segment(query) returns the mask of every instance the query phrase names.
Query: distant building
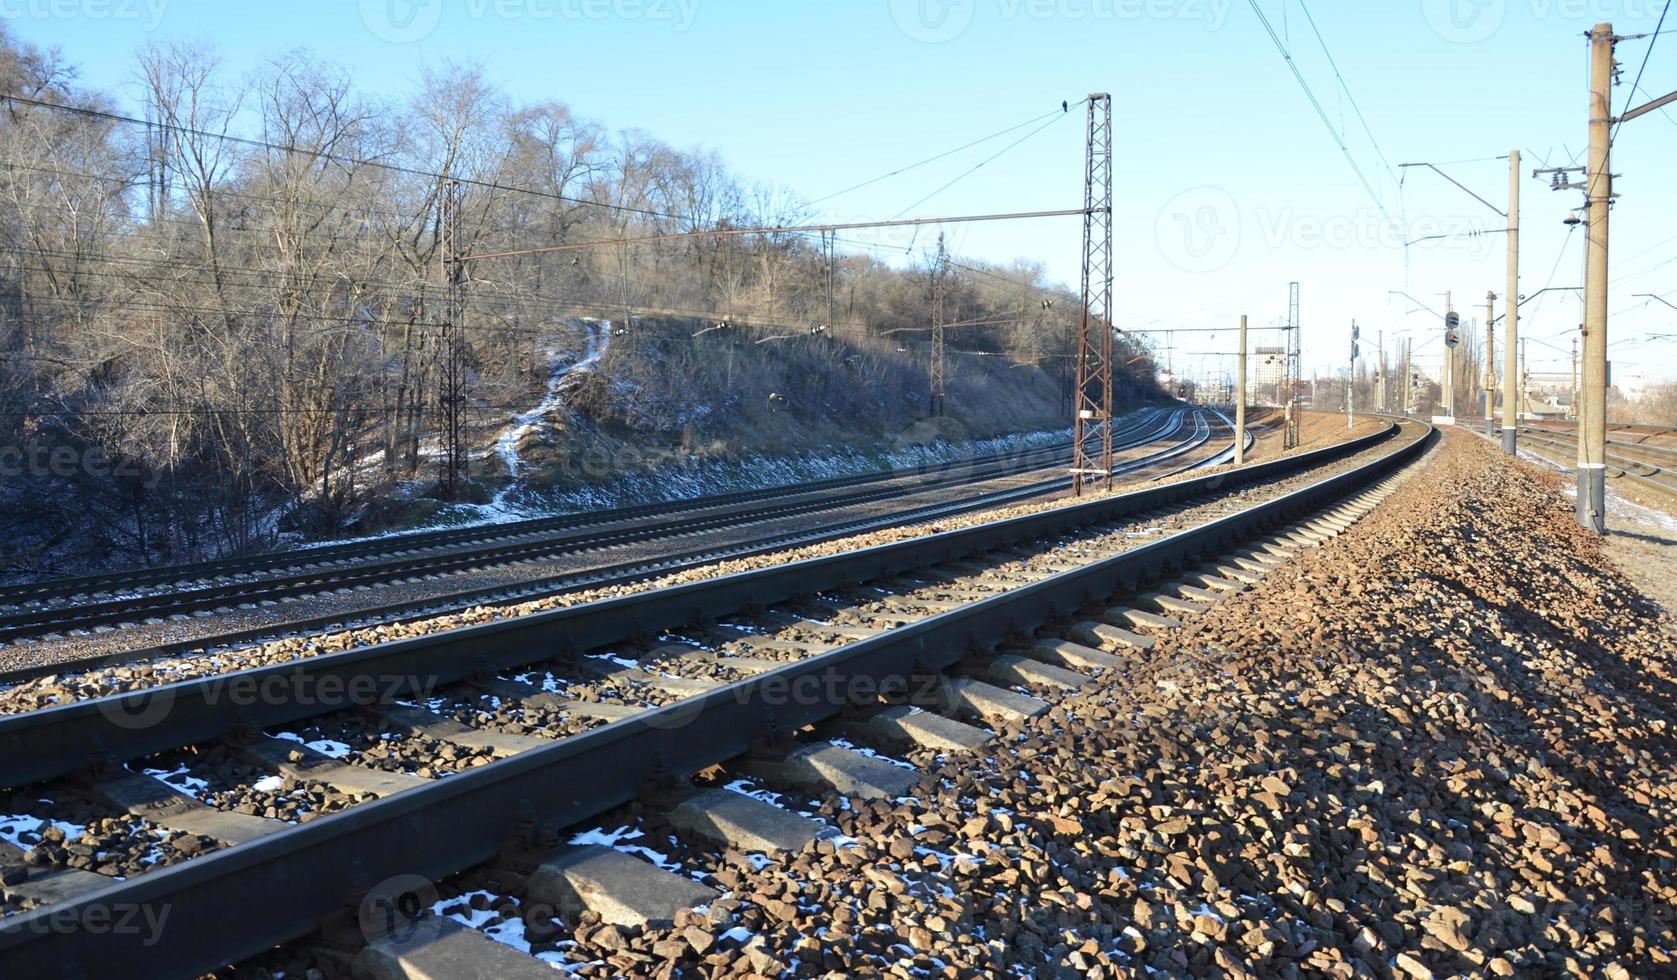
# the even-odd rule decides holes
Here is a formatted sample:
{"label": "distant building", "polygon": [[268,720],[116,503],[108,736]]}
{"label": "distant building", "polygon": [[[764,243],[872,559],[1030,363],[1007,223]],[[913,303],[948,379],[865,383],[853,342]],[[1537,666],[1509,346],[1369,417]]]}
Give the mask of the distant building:
{"label": "distant building", "polygon": [[1255,348],[1250,363],[1253,403],[1276,405],[1284,401],[1283,386],[1286,370],[1286,353],[1283,347],[1260,346]]}

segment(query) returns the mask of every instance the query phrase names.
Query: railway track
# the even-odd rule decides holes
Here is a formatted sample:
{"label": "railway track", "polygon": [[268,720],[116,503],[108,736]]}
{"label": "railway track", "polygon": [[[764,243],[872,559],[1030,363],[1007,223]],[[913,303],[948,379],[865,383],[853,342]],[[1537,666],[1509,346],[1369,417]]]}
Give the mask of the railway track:
{"label": "railway track", "polygon": [[[1611,467],[1608,472],[1609,478],[1624,479],[1670,494],[1677,494],[1677,450],[1609,440],[1609,451],[1605,457]],[[1521,427],[1519,431],[1524,438],[1540,445],[1575,453],[1577,445],[1575,433],[1559,433],[1552,429],[1537,427]]]}
{"label": "railway track", "polygon": [[[1289,553],[1336,535],[1390,491],[1390,479],[1433,443],[1431,430],[1408,423],[1359,440],[1213,477],[1193,479],[885,545],[465,629],[0,718],[0,786],[25,787],[35,814],[12,816],[11,835],[32,845],[32,863],[0,843],[1,889],[16,911],[0,924],[0,964],[13,976],[193,976],[301,936],[358,902],[374,971],[421,969],[427,956],[479,957],[483,975],[523,977],[534,960],[425,913],[422,884],[517,851],[531,886],[571,913],[583,906],[641,920],[710,900],[710,889],[606,847],[553,848],[560,831],[639,797],[653,801],[698,841],[777,857],[829,832],[817,822],[725,788],[691,792],[683,777],[717,765],[777,787],[863,799],[901,796],[919,777],[848,740],[980,749],[997,725],[1046,710],[1050,699],[1153,645],[1149,635],[1254,582]],[[19,823],[57,819],[74,798],[79,819],[128,821],[158,867],[114,882],[93,859]],[[97,928],[115,915],[140,916],[152,929]],[[192,768],[218,752],[239,764]],[[848,738],[824,739],[838,723]]]}
{"label": "railway track", "polygon": [[[508,525],[443,531],[310,551],[235,559],[205,564],[20,586],[0,593],[0,642],[9,643],[144,623],[156,624],[249,606],[270,605],[306,597],[573,555],[605,555],[634,543],[690,538],[708,530],[757,526],[796,517],[1030,474],[1063,463],[1068,446],[975,461],[956,472],[924,477],[878,474],[609,512],[592,512]],[[1134,421],[1116,433],[1121,450],[1168,438],[1190,425],[1194,430],[1169,448],[1185,454],[1210,439],[1210,426],[1199,412],[1158,412]],[[1069,481],[1054,475],[1025,486],[950,502],[954,513],[966,503],[984,507],[1062,489]],[[521,595],[591,583],[632,571],[619,561],[600,565],[513,591]],[[724,555],[711,552],[672,555],[658,566],[666,571],[670,561],[713,560]],[[450,599],[474,604],[508,589],[463,592]],[[863,525],[856,521],[835,523],[834,533],[853,533]]]}

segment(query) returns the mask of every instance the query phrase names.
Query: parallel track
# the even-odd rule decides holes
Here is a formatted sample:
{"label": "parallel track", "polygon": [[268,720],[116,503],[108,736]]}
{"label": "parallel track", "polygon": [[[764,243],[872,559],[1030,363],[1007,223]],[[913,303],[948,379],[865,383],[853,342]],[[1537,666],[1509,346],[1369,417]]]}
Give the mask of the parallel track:
{"label": "parallel track", "polygon": [[[610,512],[594,512],[506,525],[444,531],[326,549],[238,559],[176,569],[160,569],[19,587],[0,594],[13,608],[0,613],[0,643],[156,620],[394,582],[572,554],[606,551],[627,544],[688,535],[712,529],[744,526],[1029,473],[1058,463],[1068,447],[1054,447],[1021,455],[991,458],[929,480],[879,474]],[[1181,426],[1184,413],[1161,413],[1133,422],[1119,433],[1125,449],[1168,436]],[[1052,492],[1067,481],[1043,480],[1037,493]]]}
{"label": "parallel track", "polygon": [[[558,575],[539,576],[516,584],[445,593],[413,601],[359,608],[351,611],[277,622],[258,627],[204,635],[111,653],[47,662],[0,672],[0,686],[12,685],[40,677],[232,647],[288,636],[309,635],[443,613],[479,605],[512,602],[602,586],[628,584],[724,560],[736,559],[908,523],[922,522],[1020,502],[1066,489],[1070,478],[1056,476],[1049,479],[893,512],[886,516],[843,520],[788,534],[769,535],[740,545],[702,547],[635,561],[606,563]],[[1195,431],[1159,450],[1115,466],[1116,476],[1166,465],[1204,445],[1211,437],[1211,427],[1196,415]],[[1136,448],[1176,432],[1182,420],[1165,417],[1156,429],[1149,420],[1122,430],[1129,435],[1119,448]],[[1160,475],[1166,476],[1213,462],[1221,456],[1185,463]],[[115,619],[134,619],[132,611],[115,613]],[[674,537],[686,533],[687,524],[674,528]]]}
{"label": "parallel track", "polygon": [[[900,481],[913,476],[900,472],[872,472],[849,476],[683,499],[510,522],[387,535],[378,538],[185,564],[55,579],[0,587],[0,610],[48,606],[57,601],[126,596],[155,589],[177,589],[216,584],[235,585],[243,576],[315,573],[335,565],[362,560],[392,560],[461,547],[478,547],[530,536],[624,524],[648,518],[668,518],[680,514]],[[957,473],[962,470],[1007,472],[1005,466],[1035,468],[1051,464],[1070,453],[1070,442],[1028,450],[953,461],[934,470]],[[1121,431],[1132,435],[1143,427],[1169,421],[1169,412],[1153,411],[1132,421]],[[942,485],[922,480],[921,487]]]}
{"label": "parallel track", "polygon": [[[1628,480],[1670,494],[1677,494],[1677,451],[1659,447],[1609,441],[1611,451],[1606,454],[1606,460],[1614,469],[1609,471],[1610,475]],[[1521,438],[1549,447],[1575,453],[1577,445],[1575,438],[1558,437],[1553,429],[1521,427],[1519,431]],[[1635,458],[1636,454],[1659,459],[1658,463]]]}
{"label": "parallel track", "polygon": [[[1431,431],[1363,464],[1255,504],[1241,494],[1379,446],[1399,432],[1395,425],[1373,436],[1215,476],[1170,484],[892,544],[414,639],[0,718],[0,785],[16,786],[63,778],[100,751],[127,761],[243,731],[276,730],[353,706],[387,710],[446,685],[469,684],[545,661],[570,672],[592,652],[736,615],[797,616],[816,633],[823,627],[801,609],[826,608],[836,632],[847,608],[899,593],[912,613],[740,679],[505,758],[168,867],[85,891],[12,917],[0,929],[0,964],[17,976],[191,976],[304,934],[369,883],[403,873],[438,878],[494,857],[533,813],[569,826],[633,799],[659,771],[692,772],[740,756],[766,733],[794,731],[864,705],[837,695],[787,698],[787,691],[883,691],[897,681],[995,657],[998,645],[1115,594],[1131,591],[1369,487],[1418,457],[1436,438]],[[1216,502],[1219,515],[1147,544],[1122,543],[1135,519]],[[74,927],[117,909],[170,909],[161,935]],[[941,581],[969,590],[988,580],[985,593],[952,603],[919,598]],[[1105,554],[1082,543],[1092,534],[1109,543]],[[370,688],[381,693],[372,706],[356,694]],[[991,577],[984,565],[1014,569]],[[239,690],[269,694],[241,700]],[[273,696],[308,690],[313,697]]]}

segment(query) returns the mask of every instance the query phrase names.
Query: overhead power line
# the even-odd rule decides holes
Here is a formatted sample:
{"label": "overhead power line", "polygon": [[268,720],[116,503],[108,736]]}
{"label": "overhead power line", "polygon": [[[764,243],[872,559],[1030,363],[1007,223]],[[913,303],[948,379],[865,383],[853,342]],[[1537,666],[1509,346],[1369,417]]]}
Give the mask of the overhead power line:
{"label": "overhead power line", "polygon": [[1356,99],[1344,79],[1335,61],[1304,0],[1299,0],[1299,4],[1305,15],[1311,29],[1323,51],[1339,85],[1351,105],[1352,109],[1380,160],[1387,170],[1388,174],[1396,178],[1396,174],[1381,148]]}
{"label": "overhead power line", "polygon": [[644,208],[613,204],[496,182],[448,175],[407,166],[252,138],[211,132],[175,124],[143,119],[109,111],[42,100],[9,93],[0,93],[0,101],[57,111],[205,139],[213,139],[243,146],[305,156],[337,164],[382,169],[390,172],[436,180],[453,179],[464,185],[524,194],[618,212],[675,220],[686,220],[683,216]]}
{"label": "overhead power line", "polygon": [[1393,225],[1397,225],[1338,132],[1316,95],[1298,67],[1286,45],[1258,4],[1256,0],[1248,0],[1249,5],[1281,55],[1323,124],[1349,164],[1361,185],[1383,217]]}
{"label": "overhead power line", "polygon": [[931,218],[901,219],[794,226],[770,226],[739,228],[724,227],[698,231],[571,243],[466,255],[463,260],[477,260],[593,248],[710,237],[734,237],[748,235],[803,234],[874,228],[1013,220],[1051,217],[1080,216],[1088,213],[1086,208],[975,215],[962,215]]}
{"label": "overhead power line", "polygon": [[[1625,111],[1629,111],[1631,101],[1635,98],[1653,49],[1670,8],[1671,0],[1666,0],[1659,19],[1650,37],[1648,46],[1626,98]],[[1625,121],[1622,117],[1625,113],[1621,112],[1619,120],[1614,126],[1608,141],[1609,149],[1616,140],[1617,133]]]}
{"label": "overhead power line", "polygon": [[1063,108],[1049,111],[950,150],[945,151],[919,161],[826,195],[808,203],[813,206],[918,168],[959,153],[1049,118],[1065,114],[1067,110]]}
{"label": "overhead power line", "polygon": [[[923,204],[947,189],[1051,126],[1061,118],[1069,115],[1069,110],[1060,114],[991,155],[923,197],[899,211],[892,217],[898,217]],[[1084,98],[1079,104],[1088,101]]]}

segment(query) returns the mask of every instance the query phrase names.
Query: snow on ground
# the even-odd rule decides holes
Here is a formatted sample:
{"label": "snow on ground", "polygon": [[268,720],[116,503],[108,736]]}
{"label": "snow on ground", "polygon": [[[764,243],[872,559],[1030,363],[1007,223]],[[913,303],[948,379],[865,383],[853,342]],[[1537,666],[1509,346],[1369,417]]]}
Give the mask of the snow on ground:
{"label": "snow on ground", "polygon": [[[1657,527],[1669,532],[1677,532],[1677,517],[1666,511],[1627,500],[1610,479],[1606,484],[1607,494],[1608,516],[1624,519]],[[1519,458],[1528,462],[1564,473],[1573,474],[1573,468],[1524,448],[1518,448],[1516,452]],[[1564,485],[1563,490],[1566,495],[1575,499],[1578,493],[1575,482]]]}
{"label": "snow on ground", "polygon": [[[921,472],[952,471],[973,458],[1006,453],[1019,453],[1070,440],[1070,429],[1050,429],[958,442],[912,443],[881,451],[846,448],[784,456],[759,455],[693,460],[653,470],[626,472],[587,486],[547,491],[539,495],[517,495],[517,485],[503,489],[489,505],[459,504],[446,511],[441,519],[422,525],[367,536],[312,542],[298,550],[393,537],[431,530],[485,524],[497,524],[561,514],[603,510],[760,488],[788,486],[831,478],[886,472],[906,476]],[[583,365],[581,361],[565,370],[574,371]]]}
{"label": "snow on ground", "polygon": [[[496,441],[495,452],[515,479],[523,472],[524,466],[519,454],[519,444],[523,438],[562,406],[561,383],[573,372],[590,370],[605,352],[610,343],[612,323],[607,320],[598,322],[584,321],[580,325],[587,335],[585,351],[581,358],[569,364],[552,364],[544,397],[539,404],[527,412],[517,415]],[[558,352],[549,348],[547,353],[551,364],[559,357]],[[510,484],[496,500],[503,500],[514,484]]]}

